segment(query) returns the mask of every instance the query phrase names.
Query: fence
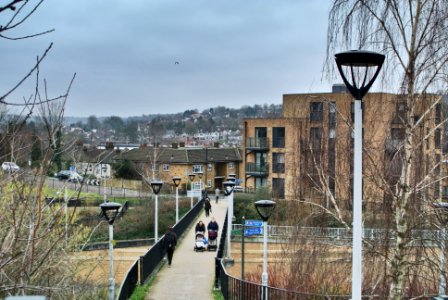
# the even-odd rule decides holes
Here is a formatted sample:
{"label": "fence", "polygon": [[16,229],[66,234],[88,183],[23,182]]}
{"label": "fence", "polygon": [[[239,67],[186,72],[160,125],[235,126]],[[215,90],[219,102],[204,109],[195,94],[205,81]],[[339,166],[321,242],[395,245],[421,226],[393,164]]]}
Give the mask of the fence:
{"label": "fence", "polygon": [[[337,240],[352,240],[352,234],[350,230],[345,228],[312,227],[287,226],[268,226],[268,236],[273,237],[292,237],[321,238]],[[428,229],[424,230],[410,230],[410,239],[417,241],[425,241],[429,242],[434,241],[440,241],[443,235],[440,230],[435,230]],[[393,232],[390,230],[382,229],[364,228],[363,234],[363,238],[373,240],[393,240]],[[242,224],[234,224],[232,229],[242,230]]]}
{"label": "fence", "polygon": [[[221,291],[225,300],[258,300],[262,298],[263,285],[243,280],[234,277],[226,273],[224,265],[221,270]],[[339,300],[346,300],[352,297],[348,295],[327,295],[306,293],[267,286],[265,287],[267,295],[267,299],[302,300],[328,300],[332,299]]]}
{"label": "fence", "polygon": [[[226,272],[226,265],[227,261],[224,258],[224,250],[226,241],[227,215],[222,230],[221,237],[216,258],[215,259],[215,289],[220,288],[223,296],[225,300],[257,300],[262,299],[262,292],[263,286],[254,282],[244,281],[230,275]],[[350,296],[313,294],[271,287],[267,286],[266,291],[269,299],[301,300],[328,300],[332,299],[339,300],[345,300],[350,299]],[[238,228],[238,224],[233,226]]]}
{"label": "fence", "polygon": [[91,193],[96,193],[108,196],[125,197],[147,197],[152,193],[147,189],[134,189],[122,187],[115,187],[103,185],[89,185],[85,183],[62,181],[56,178],[48,178],[49,184],[53,189],[57,188],[61,188],[65,186],[70,189],[79,190],[82,192]]}
{"label": "fence", "polygon": [[[117,299],[122,300],[129,299],[137,285],[145,282],[154,271],[162,260],[165,254],[165,251],[162,244],[163,236],[159,241],[154,244],[145,255],[141,256],[128,271],[125,278],[120,287]],[[202,210],[203,206],[203,201],[201,200],[174,226],[175,233],[180,237],[195,219]]]}

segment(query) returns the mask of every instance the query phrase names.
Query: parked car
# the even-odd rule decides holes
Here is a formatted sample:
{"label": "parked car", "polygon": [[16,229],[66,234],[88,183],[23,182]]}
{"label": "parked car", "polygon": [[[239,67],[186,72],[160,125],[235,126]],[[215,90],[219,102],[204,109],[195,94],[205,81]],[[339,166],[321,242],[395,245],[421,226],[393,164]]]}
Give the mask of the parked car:
{"label": "parked car", "polygon": [[234,191],[237,192],[244,192],[244,188],[241,186],[234,186]]}
{"label": "parked car", "polygon": [[55,177],[59,179],[60,180],[68,180],[70,177],[70,171],[68,170],[63,170],[59,172],[58,172]]}
{"label": "parked car", "polygon": [[56,177],[60,180],[67,180],[70,182],[81,182],[83,179],[83,177],[76,172],[67,170],[63,170],[59,172],[58,172],[55,177]]}
{"label": "parked car", "polygon": [[20,168],[16,163],[12,162],[3,162],[2,165],[2,170],[5,171],[11,172],[15,172],[20,170]]}

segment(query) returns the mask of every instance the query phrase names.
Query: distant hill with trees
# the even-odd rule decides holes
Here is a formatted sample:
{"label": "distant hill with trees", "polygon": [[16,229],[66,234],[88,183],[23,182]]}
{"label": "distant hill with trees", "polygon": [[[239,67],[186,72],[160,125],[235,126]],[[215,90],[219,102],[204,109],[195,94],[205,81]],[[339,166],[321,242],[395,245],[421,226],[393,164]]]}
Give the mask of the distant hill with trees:
{"label": "distant hill with trees", "polygon": [[264,104],[265,105],[243,106],[238,109],[219,106],[207,109],[200,112],[196,109],[187,110],[183,112],[172,114],[152,114],[122,118],[118,116],[102,117],[97,117],[94,115],[85,118],[75,117],[65,117],[66,128],[71,128],[70,132],[76,132],[76,128],[82,129],[83,132],[93,132],[102,139],[116,140],[125,141],[129,143],[138,143],[142,140],[138,133],[143,125],[147,129],[147,133],[151,136],[159,136],[164,135],[170,132],[177,135],[185,133],[191,135],[200,132],[211,132],[223,130],[239,130],[242,124],[243,118],[255,118],[278,117],[282,115],[282,105]]}

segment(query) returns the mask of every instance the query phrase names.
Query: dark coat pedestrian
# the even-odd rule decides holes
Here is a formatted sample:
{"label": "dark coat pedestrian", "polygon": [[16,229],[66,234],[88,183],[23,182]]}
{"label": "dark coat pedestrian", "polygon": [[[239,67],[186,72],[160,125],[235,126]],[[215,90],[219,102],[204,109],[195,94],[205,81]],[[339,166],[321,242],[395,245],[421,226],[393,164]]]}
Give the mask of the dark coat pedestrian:
{"label": "dark coat pedestrian", "polygon": [[163,239],[163,246],[167,253],[168,265],[168,267],[171,267],[171,264],[173,256],[174,251],[177,244],[177,236],[173,229],[174,228],[169,228],[165,234],[164,238]]}
{"label": "dark coat pedestrian", "polygon": [[195,233],[200,232],[201,232],[205,233],[206,227],[205,229],[205,225],[201,220],[196,224],[195,229]]}
{"label": "dark coat pedestrian", "polygon": [[205,199],[204,204],[205,213],[206,217],[208,217],[210,212],[211,212],[211,204],[209,199]]}
{"label": "dark coat pedestrian", "polygon": [[217,231],[219,230],[219,226],[215,219],[216,218],[212,218],[212,219],[209,223],[207,227],[208,230],[211,231]]}

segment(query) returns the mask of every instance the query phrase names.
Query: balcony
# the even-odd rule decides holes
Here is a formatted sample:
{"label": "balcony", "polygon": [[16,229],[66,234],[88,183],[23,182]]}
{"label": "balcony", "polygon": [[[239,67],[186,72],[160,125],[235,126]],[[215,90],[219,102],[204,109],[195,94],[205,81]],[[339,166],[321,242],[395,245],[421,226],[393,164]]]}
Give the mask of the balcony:
{"label": "balcony", "polygon": [[269,175],[269,167],[268,163],[246,163],[246,175],[251,176],[259,176],[264,177]]}
{"label": "balcony", "polygon": [[247,139],[246,137],[246,149],[249,150],[269,150],[269,142],[268,138],[252,138],[248,137]]}

